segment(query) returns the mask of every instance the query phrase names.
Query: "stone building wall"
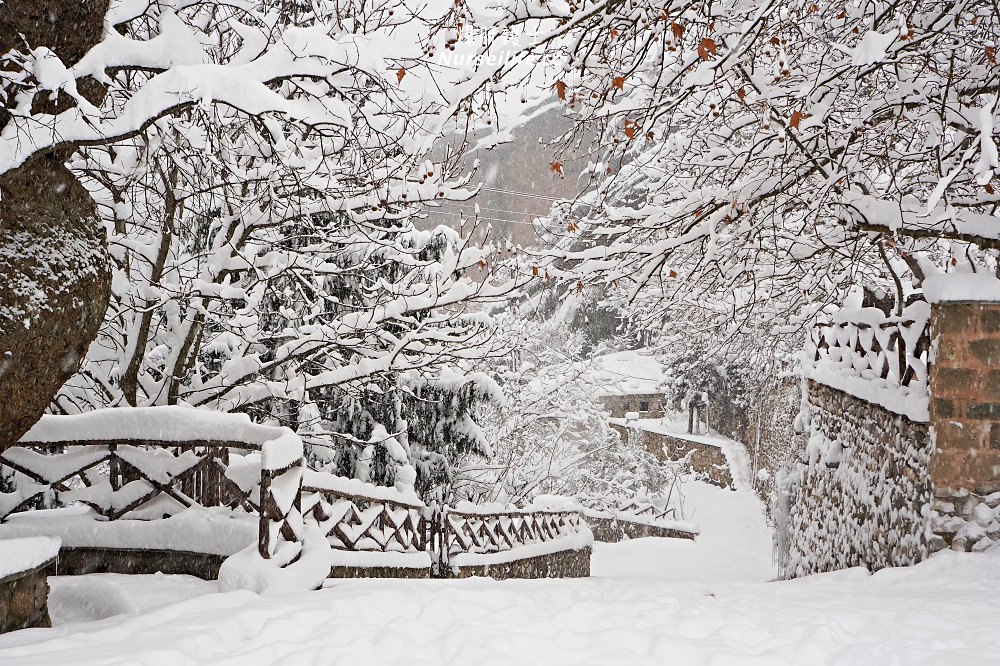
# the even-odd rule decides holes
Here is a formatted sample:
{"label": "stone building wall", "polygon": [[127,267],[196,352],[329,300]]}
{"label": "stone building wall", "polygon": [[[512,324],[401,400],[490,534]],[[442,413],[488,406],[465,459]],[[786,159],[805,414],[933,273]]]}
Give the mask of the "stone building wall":
{"label": "stone building wall", "polygon": [[810,380],[808,387],[808,444],[806,448],[808,463],[800,468],[801,477],[787,491],[787,550],[782,567],[786,578],[856,566],[872,569],[913,564],[928,556],[932,491],[930,471],[932,447],[928,424],[914,423],[905,417]]}
{"label": "stone building wall", "polygon": [[650,394],[639,394],[604,396],[600,399],[604,411],[614,418],[624,418],[625,414],[631,412],[638,412],[642,418],[661,418],[665,415],[663,409],[665,398],[662,393],[654,393]]}

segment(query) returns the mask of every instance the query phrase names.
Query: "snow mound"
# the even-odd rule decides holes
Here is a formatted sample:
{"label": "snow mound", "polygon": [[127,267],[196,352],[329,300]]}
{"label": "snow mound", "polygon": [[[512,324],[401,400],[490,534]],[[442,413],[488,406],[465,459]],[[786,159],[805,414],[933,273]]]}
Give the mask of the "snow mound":
{"label": "snow mound", "polygon": [[99,620],[118,615],[137,612],[140,608],[133,600],[132,596],[128,594],[118,585],[107,579],[94,576],[80,576],[78,577],[63,577],[59,584],[51,586],[49,597],[50,612],[56,624]]}
{"label": "snow mound", "polygon": [[332,564],[332,549],[326,537],[318,527],[305,525],[302,552],[299,559],[283,568],[279,567],[274,560],[266,560],[261,557],[256,543],[227,558],[221,566],[218,581],[220,590],[225,592],[245,589],[265,595],[273,595],[314,590],[320,588],[329,575]]}

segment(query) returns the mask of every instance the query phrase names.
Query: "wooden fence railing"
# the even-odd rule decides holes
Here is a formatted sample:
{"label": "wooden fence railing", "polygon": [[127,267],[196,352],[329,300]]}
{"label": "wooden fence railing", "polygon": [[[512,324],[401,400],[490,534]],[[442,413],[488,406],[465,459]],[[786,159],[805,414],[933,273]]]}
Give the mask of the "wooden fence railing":
{"label": "wooden fence railing", "polygon": [[406,500],[371,497],[313,485],[306,485],[303,489],[303,508],[308,518],[316,522],[326,535],[332,547],[339,550],[362,552],[384,552],[415,553],[427,550],[429,535],[428,530],[427,509],[423,504],[406,502]]}
{"label": "wooden fence railing", "polygon": [[[428,553],[437,570],[461,553],[486,554],[510,551],[526,545],[548,543],[587,530],[580,512],[539,510],[459,511],[449,507],[431,508],[392,489],[361,485],[365,492],[351,492],[354,482],[306,468],[301,439],[293,431],[238,422],[235,435],[246,435],[239,440],[193,439],[184,441],[145,439],[136,436],[149,430],[176,433],[168,423],[144,430],[139,416],[161,418],[163,413],[124,408],[78,417],[47,417],[36,438],[26,437],[19,446],[0,453],[0,476],[13,481],[13,492],[0,492],[0,523],[11,514],[31,509],[43,496],[62,504],[83,503],[108,520],[165,518],[187,508],[226,506],[258,517],[258,551],[261,557],[284,567],[300,559],[307,521],[316,523],[336,550],[370,553]],[[82,419],[111,424],[117,411],[133,428],[114,428],[116,439],[98,440],[71,437],[72,425]],[[243,461],[239,471],[229,465],[232,453],[259,453],[260,463]],[[190,410],[163,408],[173,418],[204,418]],[[225,430],[209,418],[206,428],[216,437]],[[199,424],[180,422],[176,428],[189,433]]]}
{"label": "wooden fence railing", "polygon": [[304,520],[302,512],[302,493],[305,464],[302,442],[294,433],[290,433],[279,440],[267,442],[262,446],[260,486],[259,492],[260,500],[258,542],[258,551],[263,559],[274,559],[282,567],[296,562],[303,552]]}
{"label": "wooden fence railing", "polygon": [[31,507],[45,497],[61,504],[84,503],[111,521],[125,517],[143,518],[163,517],[193,506],[241,506],[256,514],[258,506],[251,493],[226,477],[230,449],[248,450],[252,446],[241,442],[196,441],[174,442],[132,440],[127,444],[117,441],[73,441],[48,442],[37,447],[15,446],[0,454],[0,475],[14,477],[15,492],[0,494],[0,522],[10,514]]}
{"label": "wooden fence railing", "polygon": [[676,507],[659,508],[650,502],[634,498],[613,499],[594,497],[576,497],[577,501],[585,508],[618,516],[624,519],[631,519],[652,524],[659,522],[674,522],[678,520]]}
{"label": "wooden fence railing", "polygon": [[440,514],[441,541],[440,548],[441,563],[445,565],[455,556],[463,553],[486,554],[508,551],[524,546],[549,542],[579,533],[586,528],[581,513],[574,511],[519,511],[480,513],[464,512],[446,508]]}

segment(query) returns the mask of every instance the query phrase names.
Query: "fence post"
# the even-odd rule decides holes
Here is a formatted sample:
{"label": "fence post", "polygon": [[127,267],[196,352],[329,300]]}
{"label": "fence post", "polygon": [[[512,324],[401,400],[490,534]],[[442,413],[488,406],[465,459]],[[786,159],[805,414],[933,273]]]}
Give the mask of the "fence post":
{"label": "fence post", "polygon": [[263,559],[274,559],[280,555],[282,567],[292,563],[301,556],[304,521],[301,511],[302,488],[305,462],[301,440],[293,433],[265,443],[262,448],[259,531],[258,536],[258,552]]}

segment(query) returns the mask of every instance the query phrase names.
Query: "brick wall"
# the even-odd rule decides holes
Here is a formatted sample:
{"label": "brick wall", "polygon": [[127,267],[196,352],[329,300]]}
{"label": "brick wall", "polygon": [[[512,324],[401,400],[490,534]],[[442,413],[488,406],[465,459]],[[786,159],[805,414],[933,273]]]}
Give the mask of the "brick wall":
{"label": "brick wall", "polygon": [[931,333],[936,349],[930,380],[930,413],[936,448],[931,467],[935,498],[932,514],[932,527],[935,534],[931,543],[932,550],[947,548],[966,551],[982,551],[1000,547],[1000,395],[1000,303],[940,303],[932,307]]}
{"label": "brick wall", "polygon": [[1000,491],[1000,304],[986,303],[949,303],[936,305],[932,308],[931,331],[936,350],[930,381],[931,402],[930,411],[937,447],[932,466],[932,475],[938,496],[964,491],[984,495]]}

